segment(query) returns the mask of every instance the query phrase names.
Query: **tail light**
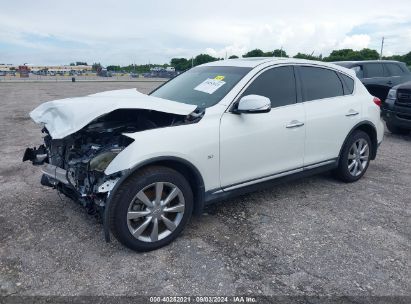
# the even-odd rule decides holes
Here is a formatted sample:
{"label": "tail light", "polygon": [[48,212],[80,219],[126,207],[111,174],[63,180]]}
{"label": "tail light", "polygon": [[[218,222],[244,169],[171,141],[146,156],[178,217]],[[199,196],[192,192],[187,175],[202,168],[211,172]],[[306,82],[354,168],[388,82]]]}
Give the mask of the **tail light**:
{"label": "tail light", "polygon": [[380,99],[377,97],[373,97],[373,101],[377,106],[381,107],[382,103],[381,99]]}

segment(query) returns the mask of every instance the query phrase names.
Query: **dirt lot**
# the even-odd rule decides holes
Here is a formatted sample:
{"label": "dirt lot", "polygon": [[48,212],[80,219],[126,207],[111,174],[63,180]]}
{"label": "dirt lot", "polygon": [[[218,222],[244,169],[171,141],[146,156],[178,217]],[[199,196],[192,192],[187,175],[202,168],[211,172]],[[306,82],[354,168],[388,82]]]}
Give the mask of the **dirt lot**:
{"label": "dirt lot", "polygon": [[108,244],[104,242],[101,223],[86,214],[83,208],[64,198],[60,199],[56,192],[39,184],[40,170],[21,160],[24,148],[41,144],[40,129],[28,118],[28,112],[44,101],[67,97],[84,95],[106,90],[137,87],[143,92],[147,92],[159,83],[0,83],[0,134],[1,138],[0,191],[0,295],[142,295],[236,295],[240,294],[267,295],[411,295],[410,261],[411,213],[411,136],[395,136],[387,133],[376,160],[372,162],[364,178],[353,184],[344,184],[335,180],[328,174],[300,180],[228,201],[210,208],[202,217],[193,219],[181,237],[167,247],[150,253],[140,254],[128,250],[115,241]]}

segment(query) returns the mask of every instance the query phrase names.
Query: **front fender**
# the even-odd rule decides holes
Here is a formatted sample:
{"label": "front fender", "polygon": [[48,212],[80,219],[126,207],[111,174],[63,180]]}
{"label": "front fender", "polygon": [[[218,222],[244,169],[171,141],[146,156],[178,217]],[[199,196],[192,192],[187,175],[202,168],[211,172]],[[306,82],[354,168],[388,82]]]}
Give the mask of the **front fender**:
{"label": "front fender", "polygon": [[181,159],[193,165],[201,174],[204,180],[205,190],[219,187],[219,140],[218,123],[206,123],[204,124],[200,123],[148,130],[129,134],[123,134],[135,140],[131,144],[124,149],[120,154],[116,156],[106,169],[104,174],[109,175],[122,171],[129,170],[143,163],[148,163],[152,160],[166,157],[171,158]]}

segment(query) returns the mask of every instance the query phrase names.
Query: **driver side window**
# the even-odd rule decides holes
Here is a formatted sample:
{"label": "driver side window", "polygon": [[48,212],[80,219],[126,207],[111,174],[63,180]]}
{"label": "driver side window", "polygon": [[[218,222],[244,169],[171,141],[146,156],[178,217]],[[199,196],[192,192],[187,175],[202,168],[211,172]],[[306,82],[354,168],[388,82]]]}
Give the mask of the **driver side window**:
{"label": "driver side window", "polygon": [[253,94],[264,96],[270,99],[272,108],[293,104],[297,102],[296,91],[296,85],[294,73],[294,68],[291,66],[283,66],[270,69],[259,75],[249,86],[241,96],[245,96]]}

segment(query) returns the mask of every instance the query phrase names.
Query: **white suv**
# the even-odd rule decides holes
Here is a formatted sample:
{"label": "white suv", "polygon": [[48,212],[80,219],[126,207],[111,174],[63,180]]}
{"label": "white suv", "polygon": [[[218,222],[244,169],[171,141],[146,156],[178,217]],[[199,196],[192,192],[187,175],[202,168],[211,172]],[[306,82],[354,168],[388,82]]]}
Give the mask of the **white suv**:
{"label": "white suv", "polygon": [[376,157],[377,149],[383,138],[383,124],[380,118],[380,101],[370,95],[352,71],[336,65],[304,60],[275,58],[252,58],[220,61],[195,67],[164,84],[147,96],[134,89],[113,91],[44,103],[30,113],[35,122],[44,124],[45,143],[37,148],[27,149],[23,159],[42,166],[42,184],[53,187],[69,197],[82,203],[90,213],[101,212],[107,241],[111,232],[124,245],[138,251],[152,250],[163,246],[175,239],[187,223],[192,213],[200,214],[206,204],[251,191],[286,178],[301,176],[331,169],[344,182],[353,182],[361,178],[367,170],[370,161]]}

